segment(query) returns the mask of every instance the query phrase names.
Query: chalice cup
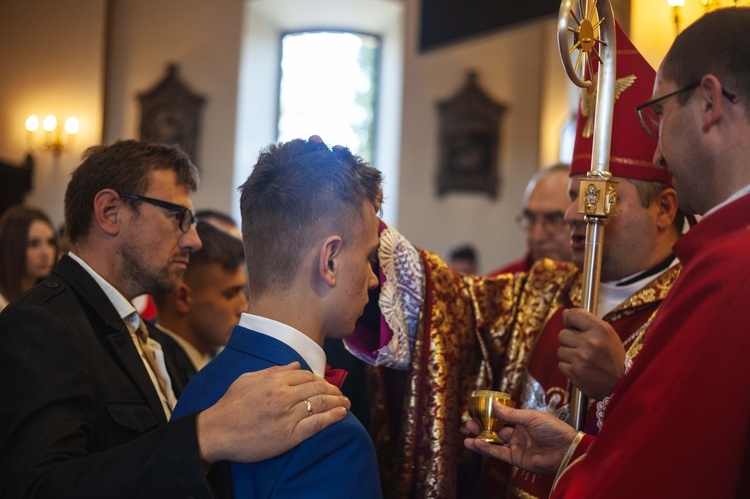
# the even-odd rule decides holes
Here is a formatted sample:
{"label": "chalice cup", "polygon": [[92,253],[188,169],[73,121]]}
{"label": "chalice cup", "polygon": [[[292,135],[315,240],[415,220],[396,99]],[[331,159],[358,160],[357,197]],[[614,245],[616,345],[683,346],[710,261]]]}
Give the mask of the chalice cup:
{"label": "chalice cup", "polygon": [[495,415],[492,408],[494,401],[498,401],[504,405],[515,408],[515,404],[511,399],[509,394],[503,392],[487,390],[476,390],[472,392],[469,403],[469,415],[479,424],[481,431],[475,438],[494,444],[501,445],[505,443],[499,436],[497,432],[505,423]]}

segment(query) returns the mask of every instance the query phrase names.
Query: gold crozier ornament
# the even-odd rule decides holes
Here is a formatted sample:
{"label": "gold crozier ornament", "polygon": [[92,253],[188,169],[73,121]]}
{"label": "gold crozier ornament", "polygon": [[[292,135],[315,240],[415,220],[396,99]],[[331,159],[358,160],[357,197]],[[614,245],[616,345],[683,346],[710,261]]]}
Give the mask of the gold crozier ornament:
{"label": "gold crozier ornament", "polygon": [[[582,116],[587,119],[582,132],[582,137],[589,139],[593,136],[594,126],[594,121],[597,93],[596,87],[598,75],[594,74],[591,87],[581,90],[580,107]],[[616,79],[614,97],[616,102],[620,98],[621,94],[631,86],[637,79],[636,75],[632,74],[621,78]]]}
{"label": "gold crozier ornament", "polygon": [[[610,0],[562,0],[559,11],[558,28],[558,41],[562,62],[571,81],[582,89],[581,106],[582,115],[588,119],[582,137],[592,139],[591,169],[579,185],[579,210],[587,224],[582,287],[582,308],[596,315],[601,270],[602,252],[605,226],[616,205],[616,184],[610,180],[609,165],[612,124],[615,99],[636,81],[633,75],[617,81],[616,76],[616,31],[614,15]],[[584,395],[573,385],[570,396],[570,423],[579,430],[584,430],[588,404]],[[576,50],[575,64],[571,59]],[[593,81],[586,75],[596,75]]]}

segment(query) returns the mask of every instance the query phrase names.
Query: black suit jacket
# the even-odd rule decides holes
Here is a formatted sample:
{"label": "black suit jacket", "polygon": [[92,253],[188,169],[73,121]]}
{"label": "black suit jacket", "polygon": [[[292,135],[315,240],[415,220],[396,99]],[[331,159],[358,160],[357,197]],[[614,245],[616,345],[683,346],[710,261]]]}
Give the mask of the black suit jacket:
{"label": "black suit jacket", "polygon": [[[22,296],[0,314],[0,497],[212,497],[200,464],[194,415],[167,423],[160,401],[126,327],[109,300],[90,275],[73,260],[65,255],[49,278]],[[152,326],[148,328],[156,338],[162,334]]]}
{"label": "black suit jacket", "polygon": [[156,330],[152,337],[161,344],[165,359],[172,383],[173,390],[178,398],[189,381],[196,373],[195,367],[187,354],[180,344],[167,334],[155,327],[149,327],[149,332]]}

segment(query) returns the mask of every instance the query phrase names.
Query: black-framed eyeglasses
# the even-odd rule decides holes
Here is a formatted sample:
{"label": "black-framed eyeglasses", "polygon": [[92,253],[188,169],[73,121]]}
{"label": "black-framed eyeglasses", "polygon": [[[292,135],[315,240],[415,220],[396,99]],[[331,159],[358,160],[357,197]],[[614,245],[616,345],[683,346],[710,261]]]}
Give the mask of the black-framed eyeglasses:
{"label": "black-framed eyeglasses", "polygon": [[567,224],[562,211],[555,211],[539,213],[535,213],[527,210],[525,210],[516,217],[516,221],[520,228],[527,231],[535,225],[539,223],[544,231],[548,233],[559,230]]}
{"label": "black-framed eyeglasses", "polygon": [[125,193],[127,194],[120,194],[121,197],[148,203],[161,208],[168,210],[177,214],[180,229],[183,233],[187,233],[192,225],[197,224],[198,220],[192,211],[187,207],[173,203],[153,198]]}
{"label": "black-framed eyeglasses", "polygon": [[[646,134],[653,139],[658,139],[662,109],[653,107],[668,98],[684,92],[691,91],[697,88],[701,82],[696,82],[682,88],[636,107],[636,111],[641,125]],[[735,105],[738,101],[737,96],[729,92],[722,87],[722,95]]]}

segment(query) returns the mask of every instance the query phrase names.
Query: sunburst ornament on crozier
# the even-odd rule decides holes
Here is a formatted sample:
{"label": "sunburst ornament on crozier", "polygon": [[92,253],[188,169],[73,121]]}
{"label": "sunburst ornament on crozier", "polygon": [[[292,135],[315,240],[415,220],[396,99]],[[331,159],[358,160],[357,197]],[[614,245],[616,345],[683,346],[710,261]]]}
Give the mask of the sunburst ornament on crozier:
{"label": "sunburst ornament on crozier", "polygon": [[595,73],[593,66],[592,58],[594,58],[599,62],[603,61],[597,49],[597,43],[607,46],[607,42],[598,38],[598,34],[599,26],[606,20],[603,18],[597,20],[597,8],[598,0],[594,0],[590,6],[587,1],[583,4],[578,0],[578,6],[581,17],[580,20],[572,8],[569,12],[571,17],[577,25],[577,28],[567,27],[568,31],[572,32],[574,36],[574,43],[568,52],[570,56],[575,50],[579,50],[574,69],[578,74],[582,63],[588,68],[590,75]]}

